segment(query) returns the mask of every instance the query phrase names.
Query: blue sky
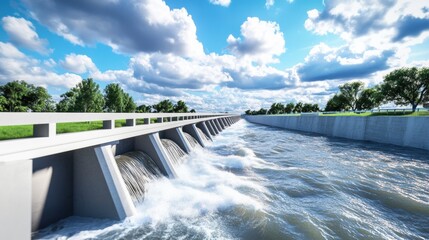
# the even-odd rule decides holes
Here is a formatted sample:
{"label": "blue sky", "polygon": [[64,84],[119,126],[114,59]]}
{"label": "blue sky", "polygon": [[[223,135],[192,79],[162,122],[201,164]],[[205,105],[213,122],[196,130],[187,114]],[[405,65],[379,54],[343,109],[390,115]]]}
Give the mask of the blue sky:
{"label": "blue sky", "polygon": [[373,86],[381,82],[385,74],[397,68],[407,66],[429,66],[429,2],[410,0],[310,0],[132,0],[89,1],[85,0],[5,0],[0,3],[0,84],[17,79],[47,87],[56,100],[60,100],[60,95],[78,83],[83,78],[92,77],[103,87],[111,82],[119,83],[130,93],[138,104],[152,104],[167,98],[175,101],[182,99],[198,111],[224,111],[235,112],[269,106],[272,102],[311,102],[324,106],[326,102],[337,90],[338,85],[351,81],[361,80],[368,86]]}

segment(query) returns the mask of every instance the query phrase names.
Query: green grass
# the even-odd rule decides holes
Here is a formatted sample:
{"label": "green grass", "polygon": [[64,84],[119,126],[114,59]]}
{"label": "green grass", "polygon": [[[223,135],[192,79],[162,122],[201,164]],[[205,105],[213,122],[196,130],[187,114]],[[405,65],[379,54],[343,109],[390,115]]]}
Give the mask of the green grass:
{"label": "green grass", "polygon": [[0,140],[12,139],[19,138],[23,138],[32,137],[33,135],[33,130],[32,125],[21,125],[17,126],[0,126]]}

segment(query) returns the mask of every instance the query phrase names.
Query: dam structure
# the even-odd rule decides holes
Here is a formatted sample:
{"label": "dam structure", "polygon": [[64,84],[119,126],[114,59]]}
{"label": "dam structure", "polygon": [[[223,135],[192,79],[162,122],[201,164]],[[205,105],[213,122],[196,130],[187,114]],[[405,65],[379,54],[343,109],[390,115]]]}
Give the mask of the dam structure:
{"label": "dam structure", "polygon": [[[160,176],[174,178],[176,173],[174,166],[180,162],[181,155],[189,153],[198,145],[203,147],[217,135],[240,119],[240,115],[207,113],[113,113],[0,113],[0,126],[32,125],[33,137],[0,141],[0,239],[30,239],[34,232],[67,217],[74,216],[120,220],[132,216],[136,213],[136,204],[144,198],[144,181]],[[102,129],[80,132],[57,134],[57,123],[97,122],[102,122]],[[119,120],[125,121],[125,125],[116,128],[114,123]],[[136,175],[143,178],[135,180]]]}

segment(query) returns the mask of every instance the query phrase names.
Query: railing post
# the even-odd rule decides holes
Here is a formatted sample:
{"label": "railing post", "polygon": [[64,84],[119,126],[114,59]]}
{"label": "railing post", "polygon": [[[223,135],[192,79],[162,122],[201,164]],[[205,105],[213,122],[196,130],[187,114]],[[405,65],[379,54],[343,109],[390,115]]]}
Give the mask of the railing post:
{"label": "railing post", "polygon": [[144,118],[144,124],[145,124],[149,125],[150,123],[150,118]]}
{"label": "railing post", "polygon": [[126,126],[135,126],[136,124],[136,119],[126,119]]}
{"label": "railing post", "polygon": [[115,126],[115,120],[104,120],[103,123],[103,129],[113,129]]}
{"label": "railing post", "polygon": [[157,123],[163,123],[163,119],[164,118],[161,117],[157,118]]}
{"label": "railing post", "polygon": [[37,124],[33,125],[33,137],[54,137],[56,134],[56,123],[48,123],[46,124]]}

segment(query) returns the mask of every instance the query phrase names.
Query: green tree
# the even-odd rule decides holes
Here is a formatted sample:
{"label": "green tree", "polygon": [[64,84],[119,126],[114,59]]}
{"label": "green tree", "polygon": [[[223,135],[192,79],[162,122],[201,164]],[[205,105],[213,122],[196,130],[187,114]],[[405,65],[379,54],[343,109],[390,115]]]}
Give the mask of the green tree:
{"label": "green tree", "polygon": [[285,107],[284,112],[289,114],[292,113],[295,107],[295,104],[291,102],[292,103],[288,103]]}
{"label": "green tree", "polygon": [[6,111],[6,107],[5,107],[7,103],[7,101],[5,97],[0,95],[0,112]]}
{"label": "green tree", "polygon": [[[252,110],[249,109],[245,111],[246,116],[247,115],[251,115],[252,111]],[[1,105],[0,104],[0,106],[1,106]]]}
{"label": "green tree", "polygon": [[398,105],[406,105],[411,104],[413,113],[416,110],[417,106],[423,102],[429,101],[429,68],[424,67],[419,69],[414,67],[412,68],[402,68],[394,71],[386,75],[383,82],[381,86],[381,90],[387,101],[392,101]]}
{"label": "green tree", "polygon": [[104,99],[98,84],[94,82],[92,78],[88,78],[83,80],[74,87],[67,92],[61,95],[62,99],[60,101],[57,105],[57,111],[64,112],[102,112],[104,105]]}
{"label": "green tree", "polygon": [[384,98],[378,86],[373,88],[370,88],[364,89],[361,93],[356,105],[357,110],[365,110],[372,109],[379,106],[383,102]]}
{"label": "green tree", "polygon": [[188,108],[185,102],[181,100],[180,100],[174,105],[173,110],[174,112],[179,113],[184,113],[188,112]]}
{"label": "green tree", "polygon": [[136,112],[143,113],[148,113],[152,112],[152,107],[149,105],[143,105],[145,104],[138,106],[136,110],[138,111]]}
{"label": "green tree", "polygon": [[30,109],[37,112],[48,111],[53,111],[53,104],[52,97],[48,93],[46,89],[42,87],[37,87],[32,84],[29,84],[24,81],[12,81],[0,87],[0,94],[3,98],[2,103],[1,103],[3,111],[17,112],[21,112],[26,111]]}
{"label": "green tree", "polygon": [[303,104],[302,102],[298,102],[295,106],[293,112],[297,113],[301,113],[303,108]]}
{"label": "green tree", "polygon": [[154,105],[153,104],[153,109],[154,109],[159,113],[169,113],[173,112],[174,108],[174,106],[170,99],[166,99]]}
{"label": "green tree", "polygon": [[279,103],[273,103],[270,108],[268,112],[270,114],[280,114],[284,113],[284,108],[285,108],[283,104]]}
{"label": "green tree", "polygon": [[196,113],[196,110],[195,109],[191,109],[190,112],[191,113]]}
{"label": "green tree", "polygon": [[313,104],[307,103],[305,103],[302,108],[302,112],[313,112]]}
{"label": "green tree", "polygon": [[361,82],[357,81],[357,82],[346,83],[343,85],[339,86],[340,94],[344,96],[345,104],[354,111],[357,109],[357,103],[361,92],[364,88],[364,84]]}
{"label": "green tree", "polygon": [[124,100],[125,95],[123,90],[122,89],[119,84],[115,83],[111,83],[106,86],[104,90],[104,95],[105,107],[106,111],[111,112],[123,112],[125,99]]}
{"label": "green tree", "polygon": [[336,94],[330,99],[329,99],[325,108],[325,111],[336,111],[349,110],[349,106],[346,104],[347,100],[345,98],[342,94]]}
{"label": "green tree", "polygon": [[135,112],[137,107],[133,99],[128,93],[124,93],[124,105],[123,112]]}

